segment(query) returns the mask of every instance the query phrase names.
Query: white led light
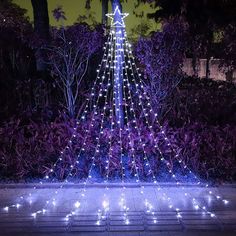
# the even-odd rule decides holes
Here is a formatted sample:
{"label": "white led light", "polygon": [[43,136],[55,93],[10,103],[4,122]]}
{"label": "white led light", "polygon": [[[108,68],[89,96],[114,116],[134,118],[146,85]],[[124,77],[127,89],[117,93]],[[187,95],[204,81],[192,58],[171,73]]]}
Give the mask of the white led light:
{"label": "white led light", "polygon": [[4,211],[8,211],[9,209],[9,207],[7,205],[5,208],[4,206]]}
{"label": "white led light", "polygon": [[230,202],[227,200],[223,200],[224,203],[227,204]]}
{"label": "white led light", "polygon": [[79,208],[80,206],[80,201],[79,203],[78,201],[74,204],[76,208]]}

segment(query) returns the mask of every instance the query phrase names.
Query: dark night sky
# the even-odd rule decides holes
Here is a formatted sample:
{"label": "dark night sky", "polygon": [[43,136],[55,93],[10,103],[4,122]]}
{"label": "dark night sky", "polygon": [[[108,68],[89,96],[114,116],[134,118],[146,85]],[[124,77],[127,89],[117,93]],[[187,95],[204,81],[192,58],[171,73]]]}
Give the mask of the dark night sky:
{"label": "dark night sky", "polygon": [[[58,6],[62,6],[66,14],[67,20],[65,24],[70,25],[75,22],[79,15],[86,15],[85,4],[85,0],[48,0],[49,15],[50,19],[50,24],[54,26],[59,25],[52,16],[52,10]],[[143,4],[136,9],[134,8],[136,1],[134,0],[128,0],[128,2],[123,4],[123,12],[126,12],[130,14],[126,19],[127,30],[129,33],[131,29],[140,24],[148,21],[152,25],[151,30],[155,30],[159,27],[154,21],[147,19],[146,14],[153,11],[148,4]],[[93,0],[91,6],[91,10],[94,14],[94,16],[97,22],[101,22],[101,15],[102,9],[100,0]],[[28,11],[27,15],[29,16],[31,21],[33,20],[33,15],[32,8],[30,0],[12,0],[23,8],[27,9]],[[133,13],[134,9],[139,14],[143,9],[145,16],[144,18],[137,18]],[[108,10],[111,11],[111,5]]]}

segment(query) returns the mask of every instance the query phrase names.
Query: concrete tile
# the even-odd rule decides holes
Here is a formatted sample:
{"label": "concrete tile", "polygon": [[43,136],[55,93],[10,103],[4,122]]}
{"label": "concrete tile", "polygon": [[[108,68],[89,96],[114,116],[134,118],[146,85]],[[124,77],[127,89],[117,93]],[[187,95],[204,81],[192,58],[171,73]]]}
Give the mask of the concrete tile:
{"label": "concrete tile", "polygon": [[75,227],[77,226],[73,227],[71,227],[67,230],[70,232],[74,232],[73,233],[77,232],[81,233],[81,232],[85,233],[83,232],[102,232],[106,231],[106,227],[102,226],[101,227],[99,226],[86,226],[88,227],[82,226],[83,227],[79,226]]}
{"label": "concrete tile", "polygon": [[147,229],[149,231],[169,231],[167,232],[174,231],[180,231],[182,230],[182,226],[179,224],[180,225],[174,224],[155,224],[157,225],[148,226]]}
{"label": "concrete tile", "polygon": [[119,231],[122,232],[137,231],[142,231],[144,230],[144,226],[138,225],[137,227],[136,225],[132,226],[133,225],[125,226],[120,226],[114,225],[116,226],[110,226],[109,229],[110,232],[115,231],[115,232]]}
{"label": "concrete tile", "polygon": [[231,231],[218,231],[220,230],[216,231],[212,230],[213,231],[205,231],[201,230],[199,231],[187,230],[189,231],[181,232],[170,232],[170,236],[235,236],[235,232]]}
{"label": "concrete tile", "polygon": [[156,232],[142,232],[141,231],[140,236],[170,236],[170,233],[168,232],[163,232],[160,231]]}

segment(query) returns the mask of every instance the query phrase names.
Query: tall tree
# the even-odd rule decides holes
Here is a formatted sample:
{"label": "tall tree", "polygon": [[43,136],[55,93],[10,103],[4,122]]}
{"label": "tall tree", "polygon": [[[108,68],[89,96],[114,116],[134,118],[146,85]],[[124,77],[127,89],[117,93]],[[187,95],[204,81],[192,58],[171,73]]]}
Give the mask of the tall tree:
{"label": "tall tree", "polygon": [[106,14],[108,13],[108,6],[109,0],[102,0],[102,24],[106,26],[107,24],[107,18]]}
{"label": "tall tree", "polygon": [[[86,24],[80,24],[76,24],[68,27],[66,29],[63,27],[59,30],[58,30],[53,34],[51,46],[48,50],[51,67],[51,73],[57,76],[56,82],[58,86],[63,92],[65,100],[65,106],[68,112],[71,117],[75,117],[76,113],[77,104],[80,94],[81,83],[87,72],[90,60],[92,55],[101,47],[102,41],[102,31],[98,29],[93,30]],[[54,14],[57,18],[61,18],[58,14]]]}
{"label": "tall tree", "polygon": [[47,66],[46,62],[45,64],[46,56],[43,49],[42,51],[42,46],[46,46],[48,44],[50,37],[49,28],[49,24],[48,7],[47,0],[31,0],[32,5],[33,9],[34,21],[34,31],[36,38],[37,36],[38,42],[36,52],[35,54],[36,58],[37,71],[46,71],[47,67]]}

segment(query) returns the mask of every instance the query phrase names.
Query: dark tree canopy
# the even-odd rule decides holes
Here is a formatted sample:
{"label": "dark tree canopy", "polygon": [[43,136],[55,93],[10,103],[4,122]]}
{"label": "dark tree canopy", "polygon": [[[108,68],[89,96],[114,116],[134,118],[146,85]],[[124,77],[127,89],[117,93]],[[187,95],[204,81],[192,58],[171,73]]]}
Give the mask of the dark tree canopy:
{"label": "dark tree canopy", "polygon": [[[174,16],[185,16],[188,21],[193,21],[194,19],[200,23],[202,23],[198,20],[204,20],[204,18],[211,18],[215,23],[222,24],[227,24],[228,22],[235,21],[235,17],[236,3],[234,0],[200,0],[196,1],[188,0],[174,0],[176,1],[168,0],[149,0],[149,2],[153,3],[154,7],[158,8],[155,13],[148,15],[151,17],[158,21],[158,20],[163,19],[167,19]],[[148,0],[144,0],[145,3]]]}
{"label": "dark tree canopy", "polygon": [[[212,56],[218,56],[219,52],[219,46],[216,42],[216,35],[223,35],[223,38],[227,32],[225,30],[229,24],[235,24],[236,16],[236,1],[232,0],[200,0],[196,1],[190,0],[174,0],[176,1],[168,0],[144,0],[141,2],[150,2],[156,10],[153,14],[147,15],[157,21],[169,20],[175,17],[180,17],[184,19],[188,23],[189,27],[190,34],[192,38],[192,45],[189,49],[190,55],[193,59],[193,64],[195,64],[197,58],[202,57],[207,58],[206,65],[206,78],[210,77],[209,76],[209,61]],[[221,46],[224,41],[221,40]]]}

